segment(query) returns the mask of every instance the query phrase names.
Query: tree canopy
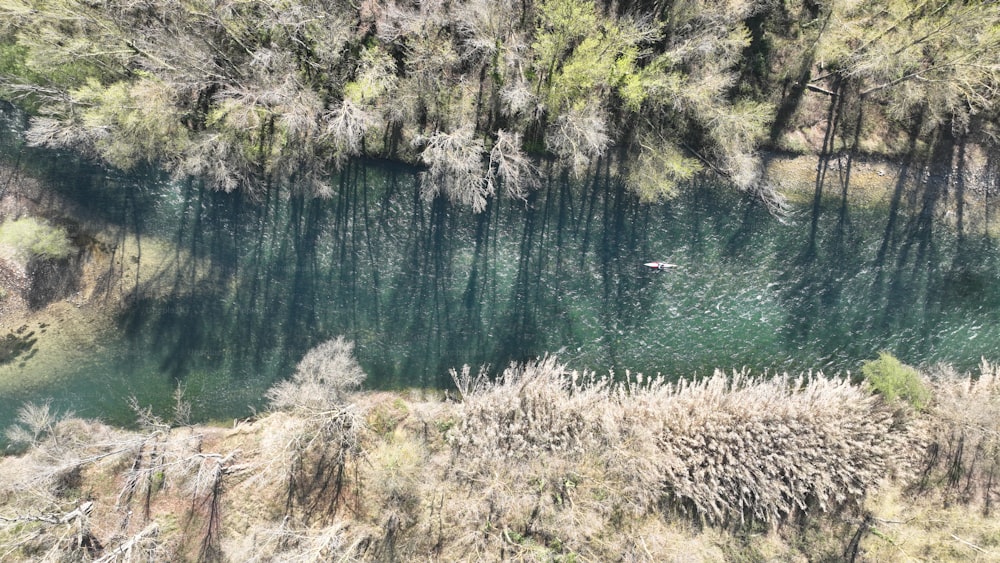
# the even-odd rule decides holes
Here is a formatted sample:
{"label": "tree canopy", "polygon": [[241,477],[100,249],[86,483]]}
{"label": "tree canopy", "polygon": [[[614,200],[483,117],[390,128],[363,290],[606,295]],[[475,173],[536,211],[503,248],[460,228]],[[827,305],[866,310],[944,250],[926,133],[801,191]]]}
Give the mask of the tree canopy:
{"label": "tree canopy", "polygon": [[543,157],[579,176],[601,158],[615,162],[630,188],[646,201],[669,196],[677,184],[706,169],[725,176],[736,188],[760,195],[770,191],[757,152],[788,120],[803,92],[851,100],[871,120],[930,137],[942,131],[990,144],[998,141],[997,89],[1000,84],[1000,8],[997,3],[942,0],[816,3],[811,0],[636,1],[554,0],[366,0],[358,3],[339,0],[0,0],[0,94],[30,108],[34,116],[28,138],[33,144],[70,148],[125,170],[147,162],[182,176],[198,176],[217,189],[258,194],[278,183],[318,196],[330,192],[324,176],[357,155],[383,156],[424,164],[423,189],[428,198],[442,194],[479,210],[499,191],[521,198],[538,183],[537,162]]}

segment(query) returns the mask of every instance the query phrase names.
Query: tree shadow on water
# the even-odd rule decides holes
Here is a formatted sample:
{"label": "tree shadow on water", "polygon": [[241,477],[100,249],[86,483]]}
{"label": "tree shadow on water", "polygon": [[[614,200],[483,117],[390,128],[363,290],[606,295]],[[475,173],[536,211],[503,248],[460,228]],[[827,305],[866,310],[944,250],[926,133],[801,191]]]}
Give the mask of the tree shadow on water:
{"label": "tree shadow on water", "polygon": [[872,294],[883,296],[884,307],[878,327],[890,331],[904,326],[924,337],[928,337],[935,314],[940,310],[942,254],[938,231],[945,228],[939,221],[939,211],[945,202],[952,179],[951,165],[956,141],[946,132],[939,129],[919,168],[919,176],[911,181],[910,210],[897,228],[894,223],[899,217],[899,207],[892,207],[884,238],[875,261],[877,275]]}
{"label": "tree shadow on water", "polygon": [[17,329],[9,331],[7,334],[0,338],[0,365],[8,364],[18,361],[25,361],[33,357],[36,351],[35,346],[37,339],[35,331],[29,331],[27,325],[23,325]]}
{"label": "tree shadow on water", "polygon": [[[849,93],[847,86],[838,81],[830,101],[823,147],[818,159],[807,237],[798,254],[789,264],[780,278],[782,299],[788,311],[781,332],[789,352],[802,357],[800,350],[805,347],[824,364],[858,346],[856,334],[865,323],[863,298],[852,291],[853,280],[864,270],[863,227],[856,224],[851,213],[848,197],[861,129],[863,104],[846,104]],[[852,123],[842,144],[850,147],[846,154],[833,152],[837,137],[844,134],[843,128]],[[826,195],[829,187],[840,187],[836,199]],[[853,122],[844,115],[853,110]]]}

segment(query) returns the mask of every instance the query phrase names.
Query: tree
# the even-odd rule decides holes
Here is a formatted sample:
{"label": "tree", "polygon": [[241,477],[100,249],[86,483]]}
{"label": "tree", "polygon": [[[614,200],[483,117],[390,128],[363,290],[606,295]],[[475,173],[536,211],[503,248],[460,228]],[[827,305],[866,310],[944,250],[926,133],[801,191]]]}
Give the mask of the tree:
{"label": "tree", "polygon": [[[332,192],[324,177],[351,157],[367,154],[425,163],[425,194],[451,198],[480,211],[503,183],[507,193],[518,198],[535,185],[525,160],[549,158],[578,175],[599,158],[610,159],[644,201],[666,197],[700,171],[715,173],[776,209],[781,202],[765,177],[757,151],[775,117],[774,101],[789,98],[778,87],[850,98],[896,125],[908,126],[919,118],[923,136],[946,129],[990,143],[998,136],[1000,9],[996,3],[898,0],[838,3],[792,2],[781,6],[759,0],[598,3],[594,0],[381,2],[346,3],[341,0],[230,0],[177,3],[137,0],[83,3],[66,0],[0,0],[0,90],[33,109],[31,143],[72,149],[123,169],[150,162],[181,176],[196,176],[215,188],[259,194],[277,185],[320,196]],[[739,72],[787,77],[782,84],[757,75],[749,89]]]}
{"label": "tree", "polygon": [[28,138],[35,144],[79,149],[124,170],[148,161],[182,175],[200,175],[217,189],[257,191],[270,180],[289,183],[317,194],[328,190],[321,182],[328,152],[322,120],[327,99],[348,81],[341,55],[352,24],[346,17],[355,12],[339,10],[329,2],[298,2],[289,7],[268,1],[181,4],[150,2],[91,5],[57,0],[42,6],[11,0],[0,3],[0,12],[19,21],[18,32],[8,35],[19,47],[17,64],[7,64],[1,84],[11,93],[40,100],[42,117],[35,120]]}
{"label": "tree", "polygon": [[[764,127],[773,115],[769,105],[754,100],[734,98],[732,94],[739,59],[751,40],[744,21],[758,9],[754,2],[732,2],[726,5],[689,1],[677,3],[662,13],[664,46],[663,51],[645,59],[636,72],[625,77],[619,90],[627,108],[642,118],[637,134],[640,157],[630,176],[630,186],[645,198],[668,196],[675,183],[688,179],[697,167],[691,159],[698,160],[728,179],[739,189],[752,192],[760,189],[763,182],[756,150],[763,138]],[[696,151],[691,145],[701,145]]]}
{"label": "tree", "polygon": [[[52,410],[50,402],[40,404],[26,403],[18,410],[17,423],[5,429],[5,437],[13,444],[27,446],[35,446],[50,434],[60,419]],[[71,413],[63,416],[65,418],[73,417]]]}
{"label": "tree", "polygon": [[812,79],[812,84],[826,85],[828,90],[838,84],[837,93],[856,96],[870,109],[907,128],[918,118],[924,134],[945,127],[957,136],[972,135],[993,143],[994,127],[973,127],[977,121],[995,122],[997,115],[997,96],[1000,91],[1000,68],[996,54],[1000,49],[1000,5],[990,2],[883,0],[875,3],[833,3],[821,14],[826,22],[817,37],[817,55],[820,73]]}
{"label": "tree", "polygon": [[628,184],[643,202],[652,202],[673,196],[680,182],[691,178],[703,168],[696,158],[686,157],[675,145],[658,138],[652,134],[647,134],[645,138],[639,140],[640,150],[636,162],[632,165],[627,180]]}
{"label": "tree", "polygon": [[492,195],[492,185],[484,175],[483,162],[485,151],[483,142],[473,136],[474,132],[470,125],[449,133],[438,132],[428,137],[419,137],[414,141],[422,146],[421,159],[429,168],[421,174],[421,184],[424,195],[429,199],[441,194],[469,206],[477,213],[486,208],[487,198]]}
{"label": "tree", "polygon": [[515,198],[524,199],[529,191],[539,186],[538,171],[521,147],[521,139],[520,134],[499,130],[495,141],[489,153],[489,170],[487,191],[491,194],[496,193],[496,185],[500,183],[504,186],[508,195]]}
{"label": "tree", "polygon": [[278,384],[268,391],[267,395],[274,408],[315,412],[336,408],[345,402],[346,393],[359,387],[366,377],[353,354],[353,343],[341,337],[324,342],[309,350],[298,364],[291,379]]}
{"label": "tree", "polygon": [[558,116],[546,132],[546,144],[578,177],[590,162],[603,155],[611,142],[611,138],[607,130],[607,117],[596,107],[583,105]]}

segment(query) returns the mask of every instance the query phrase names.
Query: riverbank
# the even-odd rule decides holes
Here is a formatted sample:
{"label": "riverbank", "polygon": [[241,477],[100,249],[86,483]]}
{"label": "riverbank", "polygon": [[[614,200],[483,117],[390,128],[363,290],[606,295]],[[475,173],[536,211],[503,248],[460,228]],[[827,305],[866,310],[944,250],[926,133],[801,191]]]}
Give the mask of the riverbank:
{"label": "riverbank", "polygon": [[937,225],[945,225],[962,235],[980,234],[993,237],[1000,234],[1000,214],[996,209],[1000,186],[987,158],[978,148],[968,147],[965,153],[954,152],[950,160],[934,161],[900,158],[897,162],[884,157],[869,155],[853,157],[846,152],[824,158],[815,154],[771,153],[764,157],[766,177],[788,201],[806,208],[820,202],[847,210],[858,207],[882,207],[893,213],[909,213],[929,216]]}
{"label": "riverbank", "polygon": [[[82,365],[99,353],[109,334],[120,331],[121,314],[135,299],[136,291],[152,298],[173,289],[171,283],[177,276],[178,264],[184,263],[191,280],[198,280],[206,268],[199,261],[190,259],[187,252],[158,237],[140,236],[121,225],[108,224],[35,179],[10,166],[0,166],[0,178],[7,179],[0,194],[0,223],[26,218],[57,226],[69,233],[73,255],[48,267],[34,268],[31,276],[0,276],[0,340],[6,344],[6,354],[0,353],[0,396],[10,396],[35,388],[44,388],[58,381],[68,366]],[[24,270],[23,266],[0,252],[0,270]]]}
{"label": "riverbank", "polygon": [[94,560],[111,557],[164,560],[317,561],[342,560],[633,561],[990,560],[1000,556],[1000,520],[992,514],[1000,388],[997,368],[986,364],[976,381],[943,370],[921,380],[934,395],[922,409],[843,381],[817,376],[796,382],[720,375],[698,384],[667,385],[638,377],[625,387],[574,372],[552,358],[509,369],[491,384],[467,372],[456,374],[459,398],[421,392],[352,392],[357,366],[342,344],[331,356],[303,362],[293,379],[271,390],[271,411],[223,426],[185,425],[183,396],[169,421],[137,406],[140,431],[126,431],[37,409],[22,414],[19,429],[28,451],[0,459],[0,552],[11,561],[66,557]]}
{"label": "riverbank", "polygon": [[[100,299],[101,294],[111,297],[115,294],[101,290],[110,288],[111,277],[120,277],[113,269],[113,258],[93,238],[92,234],[77,226],[73,254],[59,269],[74,278],[67,283],[60,284],[60,291],[45,292],[46,280],[41,278],[49,274],[52,268],[33,268],[30,276],[23,272],[24,268],[10,252],[0,258],[0,269],[22,273],[5,277],[0,302],[0,334],[8,345],[0,360],[6,374],[0,377],[0,393],[7,396],[48,382],[59,375],[62,366],[84,359],[83,349],[91,353],[102,334],[111,329],[110,300]],[[38,180],[26,177],[16,167],[0,166],[0,176],[6,179],[0,202],[0,223],[25,217],[64,224],[71,221],[72,209],[50,193]],[[61,291],[62,287],[70,287],[70,292]]]}

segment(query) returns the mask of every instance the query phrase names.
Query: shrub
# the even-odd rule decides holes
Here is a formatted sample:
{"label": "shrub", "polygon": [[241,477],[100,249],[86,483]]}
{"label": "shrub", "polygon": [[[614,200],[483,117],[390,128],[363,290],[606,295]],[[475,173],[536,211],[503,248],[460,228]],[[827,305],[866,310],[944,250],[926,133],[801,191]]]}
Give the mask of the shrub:
{"label": "shrub", "polygon": [[887,403],[899,398],[918,410],[923,410],[928,404],[931,398],[930,391],[924,384],[918,371],[914,368],[903,364],[891,354],[883,351],[879,355],[878,359],[865,362],[862,367],[862,374],[873,390],[884,397]]}
{"label": "shrub", "polygon": [[318,345],[306,353],[298,365],[291,379],[277,384],[266,393],[273,407],[279,410],[295,410],[320,411],[334,408],[344,403],[346,392],[359,387],[366,376],[353,355],[353,343],[340,336]]}
{"label": "shrub", "polygon": [[610,406],[606,379],[598,380],[589,375],[569,370],[552,357],[521,365],[512,364],[492,382],[484,371],[473,380],[467,365],[461,373],[451,371],[463,399],[461,422],[449,435],[452,446],[459,451],[464,448],[475,449],[476,455],[501,460],[507,458],[523,458],[554,451],[579,452],[584,448],[599,445],[604,439],[600,417]]}
{"label": "shrub", "polygon": [[997,482],[1000,475],[1000,366],[982,361],[979,377],[961,376],[946,368],[942,368],[933,381],[935,401],[930,413],[925,463],[919,484],[921,488],[943,484],[948,495],[964,503],[980,502],[984,511],[989,512],[997,493]]}
{"label": "shrub", "polygon": [[0,225],[0,243],[12,247],[24,260],[36,257],[47,259],[62,259],[71,255],[75,249],[65,229],[61,227],[55,227],[31,217],[26,217],[21,219],[6,222]]}
{"label": "shrub", "polygon": [[[778,522],[788,517],[818,509],[824,511],[860,504],[869,490],[888,474],[893,464],[898,435],[891,433],[892,415],[859,388],[842,379],[822,376],[754,378],[742,372],[729,377],[719,372],[700,382],[683,381],[670,386],[656,380],[631,392],[624,425],[631,432],[633,443],[657,443],[656,465],[631,479],[648,487],[660,479],[669,498],[683,510],[713,522]],[[640,450],[637,458],[621,461],[621,470],[627,476],[631,466],[641,467],[647,454]]]}

